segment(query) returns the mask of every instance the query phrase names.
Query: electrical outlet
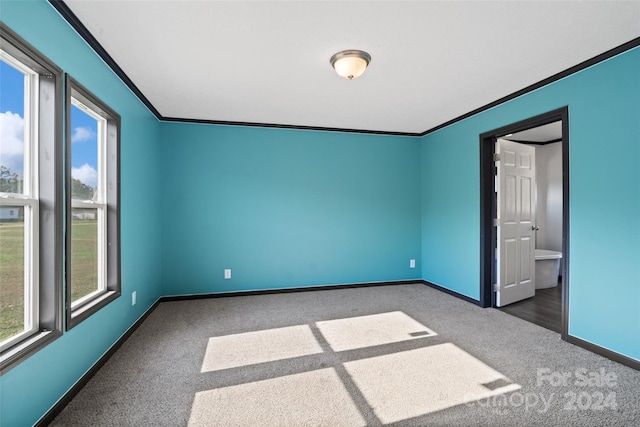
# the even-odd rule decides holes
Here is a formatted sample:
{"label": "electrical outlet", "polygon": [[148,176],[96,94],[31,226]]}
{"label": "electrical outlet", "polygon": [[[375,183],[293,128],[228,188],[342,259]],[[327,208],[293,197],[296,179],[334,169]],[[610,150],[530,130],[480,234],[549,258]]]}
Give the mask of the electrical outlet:
{"label": "electrical outlet", "polygon": [[231,269],[225,269],[224,272],[224,279],[231,279]]}
{"label": "electrical outlet", "polygon": [[133,291],[131,296],[132,302],[132,306],[135,306],[136,304],[136,291]]}
{"label": "electrical outlet", "polygon": [[410,268],[415,268],[416,266],[416,264],[415,259],[411,259],[410,262]]}

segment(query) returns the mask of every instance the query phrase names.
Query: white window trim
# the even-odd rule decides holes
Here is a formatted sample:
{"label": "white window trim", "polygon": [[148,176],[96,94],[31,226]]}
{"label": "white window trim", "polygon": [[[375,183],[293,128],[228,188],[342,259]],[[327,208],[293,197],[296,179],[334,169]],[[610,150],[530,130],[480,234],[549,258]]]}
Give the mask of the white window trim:
{"label": "white window trim", "polygon": [[0,343],[0,351],[3,351],[37,332],[39,328],[39,217],[38,182],[39,173],[38,158],[38,74],[26,65],[3,50],[0,50],[0,59],[20,72],[24,74],[24,111],[23,156],[23,178],[22,193],[0,193],[0,206],[14,206],[24,208],[24,281],[23,285],[24,293],[24,330]]}

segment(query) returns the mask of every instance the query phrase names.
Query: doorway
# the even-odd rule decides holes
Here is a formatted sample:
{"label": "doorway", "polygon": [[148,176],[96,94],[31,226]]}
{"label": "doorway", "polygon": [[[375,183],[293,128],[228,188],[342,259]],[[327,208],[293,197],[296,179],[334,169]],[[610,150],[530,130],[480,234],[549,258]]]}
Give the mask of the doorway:
{"label": "doorway", "polygon": [[[561,235],[561,247],[560,274],[562,278],[557,287],[549,289],[542,289],[535,294],[540,296],[536,302],[536,297],[505,307],[505,311],[560,333],[564,340],[568,336],[569,242],[569,154],[568,107],[559,109],[493,130],[480,135],[480,177],[481,189],[480,206],[481,216],[480,220],[481,260],[481,304],[486,307],[496,307],[496,298],[498,287],[498,269],[500,256],[497,251],[498,241],[496,166],[494,158],[496,151],[496,141],[501,137],[525,144],[560,143],[561,151],[562,212],[561,217],[562,228]],[[555,310],[555,315],[550,316],[542,322],[535,320],[541,318],[541,312]]]}

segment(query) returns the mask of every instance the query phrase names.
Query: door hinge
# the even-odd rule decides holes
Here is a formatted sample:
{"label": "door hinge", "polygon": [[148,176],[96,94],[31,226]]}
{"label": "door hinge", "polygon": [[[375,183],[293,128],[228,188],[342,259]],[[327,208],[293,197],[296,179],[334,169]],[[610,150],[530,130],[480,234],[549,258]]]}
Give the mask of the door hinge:
{"label": "door hinge", "polygon": [[492,291],[495,292],[499,291],[499,284],[495,283],[492,286]]}
{"label": "door hinge", "polygon": [[492,222],[494,227],[498,227],[499,225],[499,220],[498,218],[494,218]]}
{"label": "door hinge", "polygon": [[496,162],[500,161],[500,153],[494,153],[493,156],[493,161]]}

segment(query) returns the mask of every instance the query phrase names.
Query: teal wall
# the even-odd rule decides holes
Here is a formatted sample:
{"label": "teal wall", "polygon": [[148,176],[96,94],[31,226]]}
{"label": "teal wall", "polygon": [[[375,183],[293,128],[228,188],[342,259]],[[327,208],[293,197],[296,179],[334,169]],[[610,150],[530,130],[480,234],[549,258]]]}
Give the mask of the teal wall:
{"label": "teal wall", "polygon": [[422,184],[422,278],[479,300],[479,134],[565,106],[569,106],[570,172],[570,293],[569,334],[632,358],[640,359],[640,166],[640,48],[636,48],[578,73],[426,136],[422,140],[421,164]]}
{"label": "teal wall", "polygon": [[[168,295],[196,294],[411,279],[420,278],[420,209],[419,144],[416,138],[311,131],[206,125],[162,123],[163,215],[163,294]],[[232,268],[232,280],[223,280],[224,268]],[[409,269],[409,259],[416,259],[417,268]]]}
{"label": "teal wall", "polygon": [[[155,118],[57,13],[46,1],[27,1],[13,2],[1,1],[0,6],[0,19],[122,116],[121,150],[121,244],[122,296],[28,359],[0,377],[0,426],[28,426],[38,421],[159,297],[161,229],[160,218],[154,213],[158,212],[160,196],[160,162],[158,150],[159,124]],[[131,291],[137,291],[137,305],[131,306]]]}

